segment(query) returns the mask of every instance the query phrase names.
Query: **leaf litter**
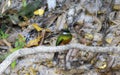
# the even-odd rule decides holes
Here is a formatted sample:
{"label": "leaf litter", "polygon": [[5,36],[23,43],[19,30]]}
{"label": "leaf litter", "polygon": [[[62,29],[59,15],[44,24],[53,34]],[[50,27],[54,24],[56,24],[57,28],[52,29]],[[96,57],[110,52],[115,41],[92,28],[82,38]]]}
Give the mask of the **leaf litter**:
{"label": "leaf litter", "polygon": [[[33,1],[35,0],[24,0],[20,1],[12,0],[0,0],[0,6],[1,10],[0,15],[0,31],[1,29],[0,36],[0,62],[1,62],[9,55],[10,49],[14,49],[17,48],[16,45],[17,39],[20,39],[18,35],[24,36],[25,40],[21,42],[27,44],[23,47],[20,48],[29,47],[33,47],[41,45],[54,46],[56,41],[57,37],[63,28],[69,28],[73,36],[73,40],[69,43],[80,43],[84,45],[91,46],[102,46],[100,47],[109,46],[119,46],[120,44],[120,27],[119,23],[120,17],[120,1],[118,0],[108,0],[104,1],[100,0],[57,0],[50,1],[50,0],[45,1],[39,0]],[[4,75],[8,74],[9,75],[24,75],[22,74],[31,75],[59,75],[63,74],[68,75],[84,75],[88,74],[92,75],[96,74],[97,75],[105,75],[120,74],[120,61],[117,59],[120,59],[120,54],[118,53],[111,52],[105,53],[100,53],[88,52],[80,51],[76,49],[70,49],[66,56],[66,63],[67,67],[69,70],[68,71],[64,70],[64,57],[65,53],[61,53],[59,56],[60,60],[58,66],[53,65],[52,62],[53,53],[39,53],[26,56],[17,59],[16,63],[17,63],[14,69],[10,69],[10,67],[5,71]]]}

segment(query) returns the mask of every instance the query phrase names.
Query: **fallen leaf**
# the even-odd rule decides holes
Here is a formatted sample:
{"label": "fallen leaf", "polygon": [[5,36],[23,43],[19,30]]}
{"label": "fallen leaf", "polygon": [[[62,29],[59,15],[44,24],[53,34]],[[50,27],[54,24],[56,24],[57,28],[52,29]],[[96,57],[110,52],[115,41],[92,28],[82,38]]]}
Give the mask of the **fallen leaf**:
{"label": "fallen leaf", "polygon": [[40,8],[42,9],[39,9],[35,11],[34,10],[34,15],[36,15],[43,16],[44,12],[44,9]]}
{"label": "fallen leaf", "polygon": [[95,32],[99,32],[100,31],[102,27],[102,23],[99,18],[95,17],[93,17],[95,21],[97,24],[94,24],[95,28],[96,26]]}
{"label": "fallen leaf", "polygon": [[98,66],[99,69],[105,69],[107,66],[107,62],[103,61],[105,62],[100,62]]}
{"label": "fallen leaf", "polygon": [[3,40],[0,40],[0,44],[1,46],[5,45],[3,42]]}
{"label": "fallen leaf", "polygon": [[120,5],[119,4],[115,4],[113,7],[113,10],[120,10]]}
{"label": "fallen leaf", "polygon": [[38,27],[40,26],[36,23],[32,24],[33,27],[38,31],[40,31],[44,29],[40,27]]}
{"label": "fallen leaf", "polygon": [[31,75],[37,75],[36,70],[33,68],[31,67],[29,68],[30,70]]}
{"label": "fallen leaf", "polygon": [[47,3],[49,11],[52,11],[50,10],[55,9],[56,5],[56,0],[47,0]]}
{"label": "fallen leaf", "polygon": [[101,10],[100,10],[96,12],[98,13],[96,14],[100,15],[105,13],[105,11]]}
{"label": "fallen leaf", "polygon": [[59,15],[51,15],[50,17],[46,17],[43,21],[44,26],[46,27],[50,27],[50,25],[52,25],[58,16]]}
{"label": "fallen leaf", "polygon": [[5,39],[3,39],[3,43],[4,43],[10,48],[8,49],[12,49],[11,43],[9,42]]}
{"label": "fallen leaf", "polygon": [[45,30],[47,32],[51,32],[51,29],[50,31],[47,27]]}
{"label": "fallen leaf", "polygon": [[23,35],[19,34],[18,35],[19,41],[25,42],[25,39]]}
{"label": "fallen leaf", "polygon": [[113,39],[114,38],[107,38],[106,41],[108,44],[112,44],[111,43]]}
{"label": "fallen leaf", "polygon": [[92,40],[94,38],[92,34],[88,33],[86,33],[85,36],[86,39]]}
{"label": "fallen leaf", "polygon": [[9,10],[9,8],[11,4],[11,0],[5,0],[7,1],[3,2],[1,6],[0,7],[1,7],[0,10],[1,10],[0,13],[3,14],[8,8]]}
{"label": "fallen leaf", "polygon": [[60,31],[62,29],[67,25],[65,25],[66,21],[66,14],[62,14],[62,15],[58,17],[56,24],[57,26],[56,25],[56,30]]}
{"label": "fallen leaf", "polygon": [[42,36],[38,36],[38,37],[32,40],[30,40],[26,46],[26,47],[37,46],[38,45],[40,40],[41,40]]}
{"label": "fallen leaf", "polygon": [[24,27],[29,25],[29,22],[27,21],[23,21],[25,22],[19,22],[19,26],[22,27]]}

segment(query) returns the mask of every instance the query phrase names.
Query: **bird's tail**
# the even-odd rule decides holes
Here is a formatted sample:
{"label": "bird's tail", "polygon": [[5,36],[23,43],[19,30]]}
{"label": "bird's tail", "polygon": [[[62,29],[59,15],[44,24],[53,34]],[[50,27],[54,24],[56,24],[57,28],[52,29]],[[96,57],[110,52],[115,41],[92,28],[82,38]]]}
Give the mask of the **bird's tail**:
{"label": "bird's tail", "polygon": [[53,55],[53,60],[54,64],[58,64],[59,60],[58,58],[59,52],[55,52],[54,57]]}

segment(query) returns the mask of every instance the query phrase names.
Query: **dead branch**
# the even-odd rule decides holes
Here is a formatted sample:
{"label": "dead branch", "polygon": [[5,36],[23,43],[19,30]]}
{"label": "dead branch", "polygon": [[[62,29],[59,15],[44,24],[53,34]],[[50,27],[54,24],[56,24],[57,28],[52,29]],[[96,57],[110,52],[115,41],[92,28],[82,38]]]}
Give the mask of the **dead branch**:
{"label": "dead branch", "polygon": [[42,52],[52,52],[63,51],[68,50],[74,48],[80,49],[80,50],[84,51],[99,52],[120,52],[120,47],[111,46],[109,47],[99,47],[87,46],[80,44],[67,44],[69,45],[57,46],[41,46],[29,48],[24,48],[16,51],[9,55],[0,65],[0,75],[4,72],[11,63],[19,57],[31,54]]}

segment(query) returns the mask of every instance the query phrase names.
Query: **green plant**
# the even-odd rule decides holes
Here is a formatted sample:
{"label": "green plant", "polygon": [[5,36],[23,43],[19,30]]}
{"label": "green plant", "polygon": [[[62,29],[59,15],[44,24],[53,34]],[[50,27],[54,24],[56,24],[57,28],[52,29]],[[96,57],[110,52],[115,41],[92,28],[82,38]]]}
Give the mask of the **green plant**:
{"label": "green plant", "polygon": [[27,6],[26,0],[22,0],[22,6],[25,7]]}
{"label": "green plant", "polygon": [[0,39],[6,39],[9,35],[5,33],[0,29]]}
{"label": "green plant", "polygon": [[[13,52],[24,47],[25,45],[25,38],[21,35],[19,33],[18,38],[15,43],[15,49],[14,47],[11,51]],[[16,61],[13,61],[11,64],[11,68],[13,68],[14,69],[16,65]]]}

